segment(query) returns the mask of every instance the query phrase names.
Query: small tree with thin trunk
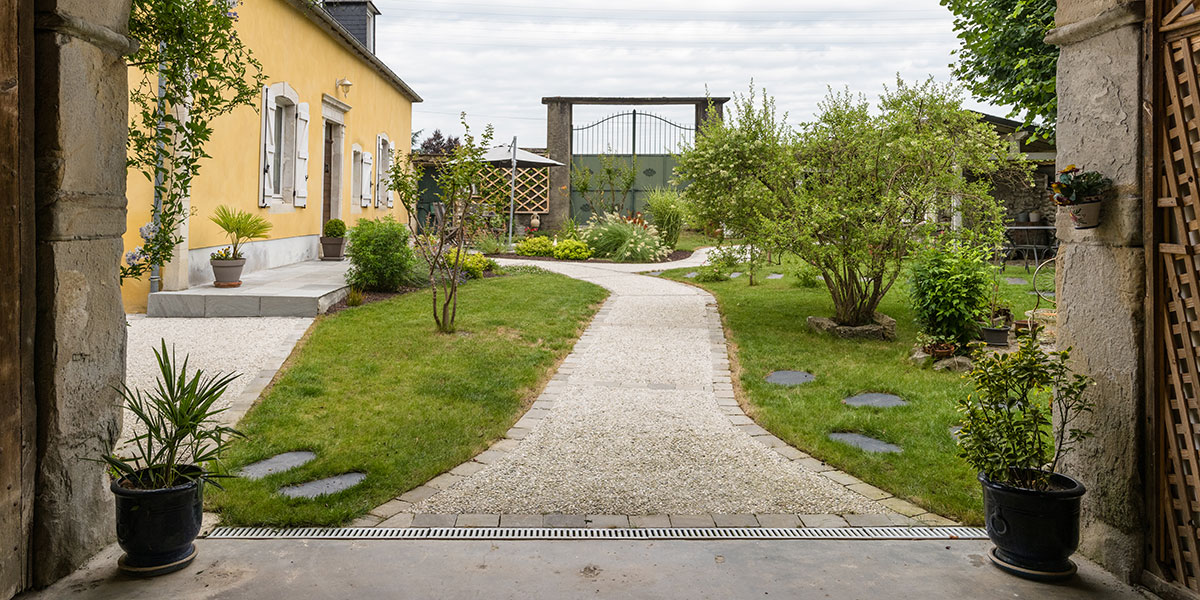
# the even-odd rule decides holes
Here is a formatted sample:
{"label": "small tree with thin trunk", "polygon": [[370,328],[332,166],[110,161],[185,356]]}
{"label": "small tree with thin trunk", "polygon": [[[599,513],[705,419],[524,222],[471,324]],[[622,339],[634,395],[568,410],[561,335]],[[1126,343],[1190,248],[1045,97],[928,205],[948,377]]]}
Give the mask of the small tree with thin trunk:
{"label": "small tree with thin trunk", "polygon": [[913,86],[898,79],[895,89],[886,90],[874,112],[863,96],[831,92],[820,105],[816,120],[801,127],[794,148],[804,177],[790,208],[791,249],[820,271],[831,294],[837,323],[854,326],[872,323],[878,305],[900,274],[903,261],[914,245],[940,228],[936,216],[957,210],[971,217],[970,228],[960,233],[976,244],[993,244],[1001,229],[1001,206],[990,196],[990,174],[1010,163],[1005,141],[975,113],[962,109],[960,91],[952,85],[939,85],[931,79]]}
{"label": "small tree with thin trunk", "polygon": [[[438,330],[447,334],[455,330],[458,286],[462,276],[468,233],[479,225],[486,199],[482,197],[486,173],[490,167],[482,158],[492,142],[494,128],[489,124],[479,138],[472,135],[464,112],[461,117],[465,133],[443,161],[439,162],[435,179],[440,189],[438,198],[444,209],[443,215],[431,215],[422,227],[423,233],[414,235],[414,246],[428,266],[428,280],[432,293],[433,317]],[[388,172],[389,186],[412,217],[417,215],[417,205],[420,199],[420,171],[410,162],[395,162]]]}

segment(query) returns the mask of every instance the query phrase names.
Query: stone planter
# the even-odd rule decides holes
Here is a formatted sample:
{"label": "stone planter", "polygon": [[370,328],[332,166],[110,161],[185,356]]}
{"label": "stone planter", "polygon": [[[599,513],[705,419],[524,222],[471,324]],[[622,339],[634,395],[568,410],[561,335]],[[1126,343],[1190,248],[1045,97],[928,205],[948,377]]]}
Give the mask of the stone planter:
{"label": "stone planter", "polygon": [[322,248],[322,260],[331,261],[340,261],[344,259],[345,238],[341,237],[325,237],[323,236],[319,238]]}
{"label": "stone planter", "polygon": [[1075,229],[1088,229],[1097,227],[1101,222],[1100,216],[1101,210],[1101,201],[1097,200],[1079,204],[1065,206],[1074,225]]}
{"label": "stone planter", "polygon": [[227,288],[237,287],[241,285],[240,277],[247,259],[236,259],[224,260],[210,259],[210,264],[214,274],[214,287]]}

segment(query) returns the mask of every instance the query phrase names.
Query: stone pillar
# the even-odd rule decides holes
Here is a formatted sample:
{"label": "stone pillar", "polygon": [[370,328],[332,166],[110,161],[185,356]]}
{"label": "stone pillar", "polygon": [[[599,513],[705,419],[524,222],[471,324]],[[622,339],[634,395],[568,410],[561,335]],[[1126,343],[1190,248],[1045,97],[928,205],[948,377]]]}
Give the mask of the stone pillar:
{"label": "stone pillar", "polygon": [[559,228],[570,216],[570,166],[572,162],[572,149],[573,105],[567,101],[543,100],[547,107],[547,147],[548,157],[566,165],[562,167],[550,167],[550,182],[549,213],[542,218],[541,228],[551,230]]}
{"label": "stone pillar", "polygon": [[1060,0],[1056,28],[1046,40],[1061,47],[1058,69],[1057,167],[1073,164],[1111,176],[1117,188],[1117,198],[1105,200],[1102,226],[1089,230],[1074,230],[1069,218],[1060,213],[1057,223],[1061,244],[1058,267],[1058,347],[1071,347],[1074,368],[1093,377],[1097,383],[1088,393],[1097,408],[1078,425],[1095,433],[1067,458],[1061,470],[1085,483],[1080,551],[1127,581],[1138,577],[1143,557],[1143,495],[1142,464],[1145,456],[1144,423],[1144,304],[1146,279],[1142,216],[1142,3],[1123,3],[1116,0]]}
{"label": "stone pillar", "polygon": [[130,0],[37,0],[35,25],[37,105],[35,111],[37,297],[35,382],[37,406],[37,473],[33,545],[34,585],[43,586],[72,571],[114,538],[114,510],[105,467],[94,461],[109,452],[119,435],[122,420],[115,388],[123,382],[125,367],[125,323],[121,301],[119,274],[125,218],[125,147],[128,105],[126,71],[123,54],[131,49],[123,34],[127,29]]}
{"label": "stone pillar", "polygon": [[[708,102],[703,102],[695,104],[695,112],[694,125],[697,133],[699,133],[703,124],[708,118]],[[723,120],[723,102],[711,102],[715,110],[715,115],[718,120]]]}

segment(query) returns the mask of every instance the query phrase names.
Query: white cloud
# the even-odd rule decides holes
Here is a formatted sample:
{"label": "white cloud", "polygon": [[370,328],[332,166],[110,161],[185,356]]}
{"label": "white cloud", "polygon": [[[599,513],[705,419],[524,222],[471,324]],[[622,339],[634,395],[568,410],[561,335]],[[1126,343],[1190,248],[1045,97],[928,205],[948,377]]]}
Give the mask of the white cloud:
{"label": "white cloud", "polygon": [[[527,0],[455,1],[373,0],[382,13],[377,25],[377,54],[426,100],[414,107],[414,128],[458,133],[458,112],[466,111],[473,129],[494,123],[498,141],[517,136],[523,146],[541,146],[545,140],[545,96],[701,96],[707,90],[717,97],[745,91],[752,77],[758,87],[766,89],[795,123],[810,117],[829,86],[877,95],[897,74],[906,79],[950,79],[951,52],[957,47],[950,13],[934,0],[847,0],[836,5],[825,0],[766,0],[739,3],[734,11],[727,0],[669,0],[650,3],[627,0],[588,0],[538,5]],[[616,111],[607,107],[576,108],[577,125]],[[671,118],[688,120],[689,111],[680,109],[655,111]],[[1003,115],[1007,111],[969,101],[968,106]]]}

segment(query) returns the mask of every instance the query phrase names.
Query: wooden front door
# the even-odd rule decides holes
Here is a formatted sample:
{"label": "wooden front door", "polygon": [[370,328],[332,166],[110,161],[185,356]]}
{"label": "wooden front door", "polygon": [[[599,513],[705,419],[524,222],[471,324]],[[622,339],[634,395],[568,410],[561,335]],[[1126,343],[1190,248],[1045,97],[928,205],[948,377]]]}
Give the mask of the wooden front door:
{"label": "wooden front door", "polygon": [[30,581],[30,534],[32,525],[35,457],[35,406],[33,384],[34,264],[33,141],[33,0],[0,0],[0,349],[0,446],[0,598],[8,598],[26,588]]}
{"label": "wooden front door", "polygon": [[332,210],[332,181],[334,134],[334,124],[326,121],[324,129],[323,159],[322,216],[322,226],[333,217]]}

